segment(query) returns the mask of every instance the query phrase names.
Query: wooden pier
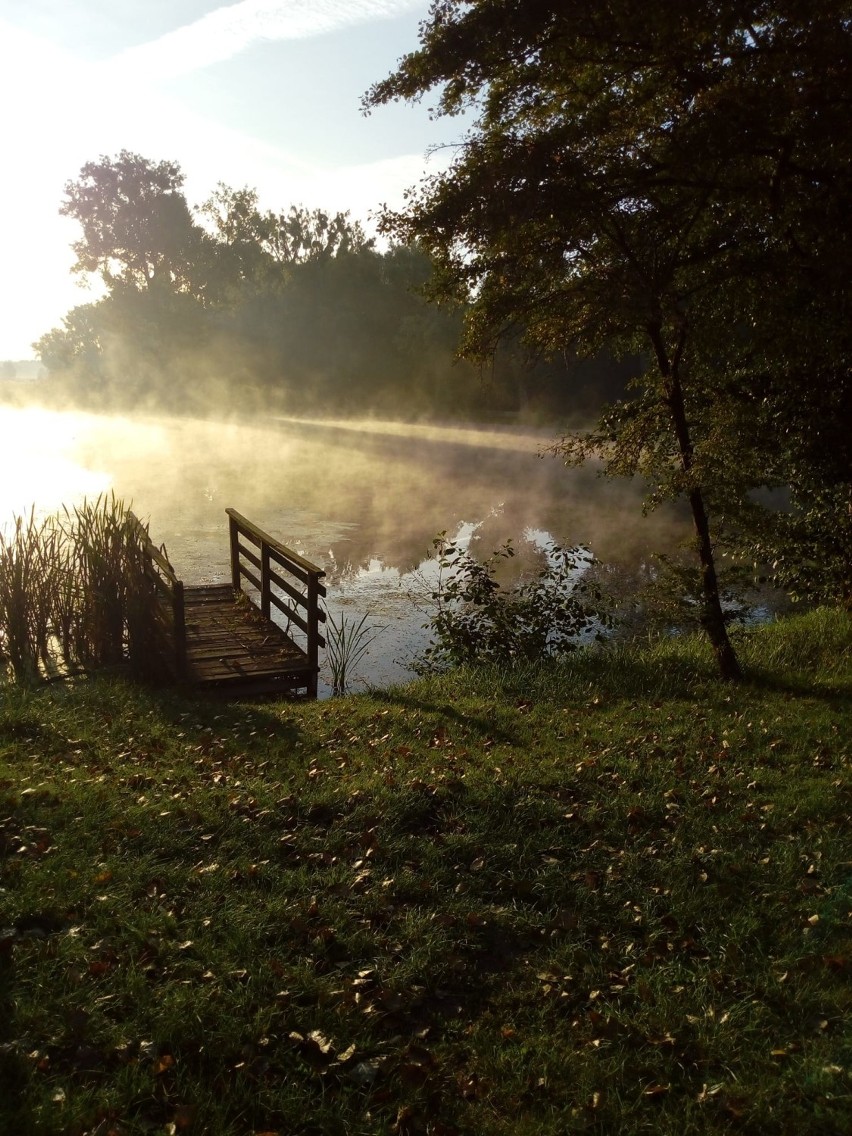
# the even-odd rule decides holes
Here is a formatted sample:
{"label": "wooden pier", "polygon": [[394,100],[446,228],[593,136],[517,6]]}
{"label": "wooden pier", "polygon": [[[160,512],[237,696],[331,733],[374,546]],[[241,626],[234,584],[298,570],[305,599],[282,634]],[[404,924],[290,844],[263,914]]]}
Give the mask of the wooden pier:
{"label": "wooden pier", "polygon": [[[177,576],[163,549],[158,550],[140,524],[141,569],[148,593],[144,622],[131,637],[131,655],[145,664],[141,669],[187,686],[232,697],[277,693],[316,698],[320,648],[326,645],[319,626],[327,619],[319,601],[326,596],[322,570],[273,538],[236,511],[228,507],[230,546],[231,584],[185,585]],[[281,622],[272,621],[274,611]]]}

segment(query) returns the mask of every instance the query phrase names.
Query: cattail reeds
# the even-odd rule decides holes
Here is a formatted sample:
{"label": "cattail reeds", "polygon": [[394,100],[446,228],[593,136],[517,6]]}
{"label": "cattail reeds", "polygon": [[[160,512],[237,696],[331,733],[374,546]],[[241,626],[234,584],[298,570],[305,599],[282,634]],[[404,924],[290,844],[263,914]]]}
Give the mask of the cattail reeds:
{"label": "cattail reeds", "polygon": [[53,516],[38,521],[32,509],[28,517],[15,516],[8,532],[0,531],[0,655],[17,682],[32,683],[40,678],[40,666],[48,664],[56,620],[57,600],[64,588],[67,559],[66,536]]}
{"label": "cattail reeds", "polygon": [[70,555],[70,572],[77,598],[71,641],[71,654],[86,668],[115,665],[122,662],[125,656],[127,613],[135,576],[136,522],[126,505],[112,493],[108,496],[100,495],[92,502],[85,500],[72,510],[65,509],[60,522],[67,538]]}
{"label": "cattail reeds", "polygon": [[141,581],[140,538],[147,533],[123,502],[113,494],[67,509],[59,516],[36,520],[34,509],[28,517],[15,516],[5,534],[0,529],[0,668],[5,668],[17,682],[32,683],[58,670],[86,670],[123,663],[127,657],[129,625],[144,620],[138,606],[151,596]]}

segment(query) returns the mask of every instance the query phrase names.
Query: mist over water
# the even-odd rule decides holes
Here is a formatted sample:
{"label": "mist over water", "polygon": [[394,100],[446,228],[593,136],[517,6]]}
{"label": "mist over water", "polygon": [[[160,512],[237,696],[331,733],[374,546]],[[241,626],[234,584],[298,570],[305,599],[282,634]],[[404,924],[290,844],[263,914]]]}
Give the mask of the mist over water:
{"label": "mist over water", "polygon": [[33,506],[43,514],[111,489],[149,523],[153,540],[165,544],[177,573],[187,584],[229,579],[227,506],[232,506],[283,542],[326,569],[330,612],[362,615],[384,628],[357,672],[360,681],[383,684],[408,678],[407,660],[425,645],[424,614],[412,600],[426,591],[435,566],[424,559],[434,536],[444,530],[485,557],[509,538],[532,551],[550,538],[563,545],[588,545],[600,560],[634,564],[681,541],[689,532],[685,519],[672,508],[641,516],[641,485],[599,478],[592,467],[567,470],[556,458],[537,456],[554,438],[548,431],[415,425],[379,421],[270,419],[257,423],[169,417],[131,417],[0,407],[0,427],[5,443],[0,453],[0,524]]}

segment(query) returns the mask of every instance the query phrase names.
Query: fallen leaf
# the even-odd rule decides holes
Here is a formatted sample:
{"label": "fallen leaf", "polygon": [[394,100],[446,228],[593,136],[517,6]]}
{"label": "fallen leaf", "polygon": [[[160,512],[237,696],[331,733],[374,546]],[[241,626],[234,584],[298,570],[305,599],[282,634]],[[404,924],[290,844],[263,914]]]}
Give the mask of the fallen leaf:
{"label": "fallen leaf", "polygon": [[308,1035],[308,1039],[313,1042],[324,1056],[330,1054],[334,1050],[333,1042],[326,1037],[318,1030],[313,1030]]}

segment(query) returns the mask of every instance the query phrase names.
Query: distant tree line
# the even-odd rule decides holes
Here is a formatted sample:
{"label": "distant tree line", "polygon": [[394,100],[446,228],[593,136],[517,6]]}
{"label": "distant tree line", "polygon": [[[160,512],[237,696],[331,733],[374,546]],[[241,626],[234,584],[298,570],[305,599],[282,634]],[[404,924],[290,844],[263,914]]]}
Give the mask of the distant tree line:
{"label": "distant tree line", "polygon": [[183,192],[184,176],[178,164],[124,152],[85,164],[76,180],[67,182],[61,212],[81,225],[73,272],[100,280],[107,290],[101,299],[76,307],[35,345],[57,396],[88,407],[140,407],[198,412],[269,407],[288,413],[338,415],[370,412],[398,417],[511,417],[550,422],[580,415],[621,394],[635,366],[602,353],[589,361],[566,356],[533,362],[518,338],[507,340],[485,366],[456,359],[465,306],[455,301],[437,307],[423,298],[433,270],[429,254],[416,242],[379,249],[350,215],[294,206],[282,212],[261,209],[256,190],[219,185],[205,203],[192,210]]}

